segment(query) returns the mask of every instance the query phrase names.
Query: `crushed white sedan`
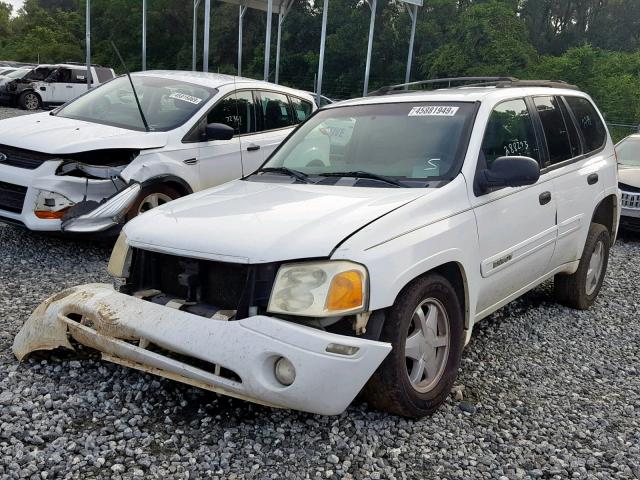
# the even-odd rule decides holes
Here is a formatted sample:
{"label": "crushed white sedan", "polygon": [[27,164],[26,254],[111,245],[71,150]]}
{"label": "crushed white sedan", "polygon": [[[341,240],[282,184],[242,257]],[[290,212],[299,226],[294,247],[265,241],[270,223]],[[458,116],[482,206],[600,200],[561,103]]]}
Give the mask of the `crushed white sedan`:
{"label": "crushed white sedan", "polygon": [[[308,93],[265,82],[211,73],[170,71],[148,71],[116,78],[53,111],[8,119],[0,121],[0,221],[15,224],[39,231],[105,235],[116,234],[122,223],[152,208],[188,194],[238,178],[255,170],[284,138],[317,107]],[[314,151],[309,151],[309,161],[317,160]]]}

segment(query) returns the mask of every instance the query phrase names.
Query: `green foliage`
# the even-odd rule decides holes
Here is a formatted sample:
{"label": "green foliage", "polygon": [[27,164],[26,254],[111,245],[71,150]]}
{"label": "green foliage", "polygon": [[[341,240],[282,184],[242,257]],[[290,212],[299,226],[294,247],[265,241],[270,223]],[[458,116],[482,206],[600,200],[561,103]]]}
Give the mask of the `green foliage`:
{"label": "green foliage", "polygon": [[[611,123],[640,124],[640,9],[636,0],[424,0],[424,6],[419,9],[411,79],[464,75],[504,75],[532,78],[562,79],[578,85],[593,96]],[[26,0],[24,7],[12,17],[10,5],[0,0],[0,59],[35,62],[83,61],[85,53],[84,0]],[[330,0],[324,70],[323,93],[339,99],[362,94],[370,16],[370,9],[363,0]],[[323,0],[294,0],[294,4],[283,26],[280,67],[280,83],[313,91],[318,64]],[[132,71],[141,68],[141,0],[92,0],[92,60],[122,70],[110,42],[116,43]],[[193,13],[191,0],[148,0],[147,67],[157,69],[190,69]],[[378,0],[369,89],[404,81],[411,21],[403,4],[397,0]],[[215,1],[212,5],[211,24],[210,70],[229,74],[237,72],[238,6]],[[248,10],[244,18],[243,75],[256,78],[263,77],[266,16],[262,11]],[[274,80],[278,21],[276,14],[272,20],[270,80]],[[202,67],[203,8],[201,4],[198,15],[197,68]]]}

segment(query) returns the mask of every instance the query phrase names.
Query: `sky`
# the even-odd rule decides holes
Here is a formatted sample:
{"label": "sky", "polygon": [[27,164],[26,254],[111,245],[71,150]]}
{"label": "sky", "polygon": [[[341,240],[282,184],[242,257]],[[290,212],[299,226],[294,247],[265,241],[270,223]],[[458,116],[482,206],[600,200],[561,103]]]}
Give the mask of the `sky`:
{"label": "sky", "polygon": [[13,13],[15,14],[17,10],[21,7],[24,1],[25,0],[2,0],[6,3],[8,3],[13,6]]}

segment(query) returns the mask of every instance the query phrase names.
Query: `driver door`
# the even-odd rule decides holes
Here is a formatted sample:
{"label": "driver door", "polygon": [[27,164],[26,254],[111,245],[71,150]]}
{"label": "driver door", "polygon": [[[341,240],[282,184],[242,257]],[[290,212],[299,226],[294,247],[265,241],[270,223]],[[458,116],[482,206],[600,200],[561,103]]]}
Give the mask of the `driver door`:
{"label": "driver door", "polygon": [[[476,190],[469,193],[476,219],[480,250],[479,268],[481,273],[480,289],[476,311],[480,314],[484,311],[492,311],[502,302],[535,282],[550,270],[550,262],[555,248],[557,233],[555,199],[552,180],[543,174],[535,185],[520,187],[506,187],[483,193]],[[488,121],[481,150],[479,154],[477,172],[490,166],[495,159],[501,156],[528,156],[540,162],[541,150],[530,112],[524,99],[514,99],[498,104],[493,110]]]}
{"label": "driver door", "polygon": [[263,162],[260,150],[247,150],[248,139],[255,130],[255,115],[253,95],[251,91],[241,91],[232,93],[221,99],[208,113],[202,127],[203,128],[210,123],[221,123],[234,128],[235,136],[230,140],[220,140],[201,142],[199,148],[199,164],[202,188],[205,188],[221,184],[241,177],[245,173],[249,173],[242,165],[259,165]]}

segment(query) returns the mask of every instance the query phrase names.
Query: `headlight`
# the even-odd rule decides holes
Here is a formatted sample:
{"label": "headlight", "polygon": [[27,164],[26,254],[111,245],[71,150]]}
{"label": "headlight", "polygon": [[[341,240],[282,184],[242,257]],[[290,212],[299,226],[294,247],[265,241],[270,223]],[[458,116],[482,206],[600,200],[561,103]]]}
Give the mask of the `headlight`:
{"label": "headlight", "polygon": [[124,232],[121,232],[117,240],[111,255],[108,266],[108,272],[113,276],[117,278],[126,278],[129,276],[129,272],[131,261],[131,250],[128,244],[126,236]]}
{"label": "headlight", "polygon": [[272,291],[268,307],[268,312],[302,316],[323,317],[363,312],[366,306],[368,293],[367,289],[368,281],[367,272],[364,266],[348,261],[324,261],[281,265],[279,270]]}

